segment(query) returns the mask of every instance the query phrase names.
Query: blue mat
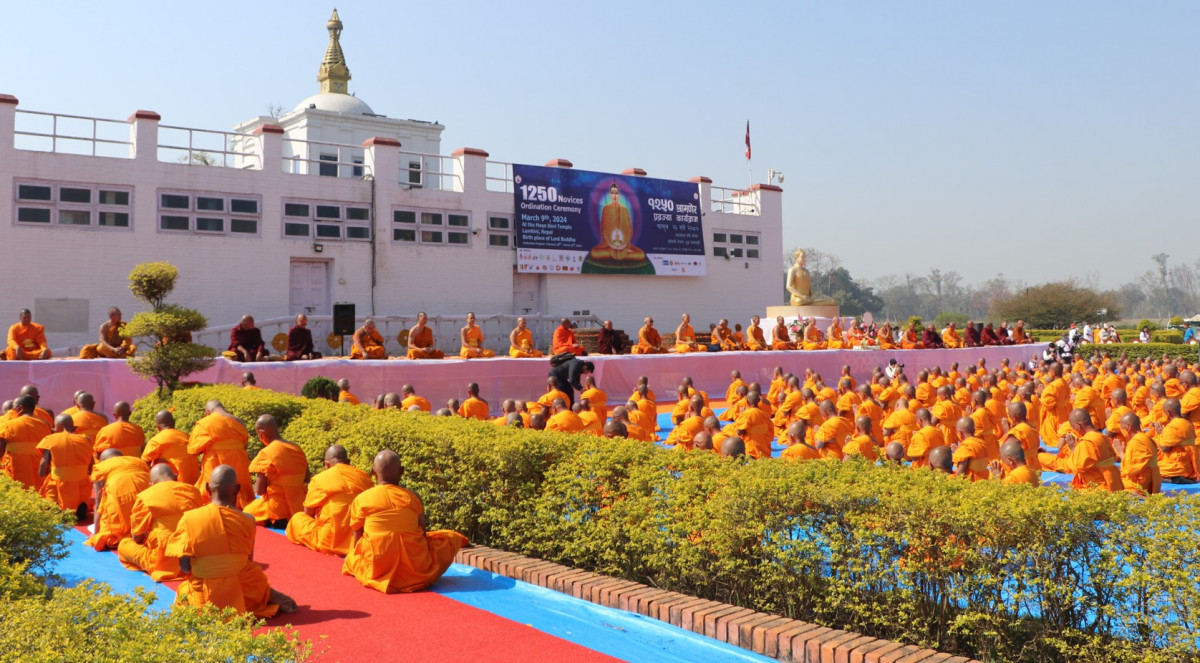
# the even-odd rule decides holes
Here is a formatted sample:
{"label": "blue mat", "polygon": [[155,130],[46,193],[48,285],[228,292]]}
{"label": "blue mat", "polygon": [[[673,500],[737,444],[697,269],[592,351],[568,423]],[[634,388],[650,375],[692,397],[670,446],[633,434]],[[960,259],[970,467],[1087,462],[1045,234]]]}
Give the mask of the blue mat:
{"label": "blue mat", "polygon": [[51,571],[60,578],[60,586],[73,587],[88,579],[94,579],[106,583],[119,593],[132,593],[135,588],[140,587],[154,592],[157,598],[150,608],[156,610],[166,610],[170,608],[175,599],[175,592],[168,587],[154,582],[146,574],[128,570],[120,563],[115,552],[98,552],[83,544],[87,536],[73,528],[68,532],[69,556],[55,565]]}

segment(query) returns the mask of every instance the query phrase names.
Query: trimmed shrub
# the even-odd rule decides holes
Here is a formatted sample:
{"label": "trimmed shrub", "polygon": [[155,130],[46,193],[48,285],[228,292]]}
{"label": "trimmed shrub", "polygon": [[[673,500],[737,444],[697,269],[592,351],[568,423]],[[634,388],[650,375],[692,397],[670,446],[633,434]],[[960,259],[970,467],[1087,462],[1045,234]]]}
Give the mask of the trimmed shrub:
{"label": "trimmed shrub", "polygon": [[256,419],[265,413],[274,416],[282,428],[294,417],[302,412],[308,401],[294,396],[263,389],[246,389],[233,385],[215,385],[204,387],[178,390],[171,396],[163,396],[153,392],[135,402],[130,422],[142,427],[148,438],[155,434],[154,418],[159,410],[168,409],[174,414],[177,428],[183,431],[190,431],[195,422],[204,416],[204,406],[210,400],[219,400],[229,413],[242,420],[250,434],[249,454],[252,459],[262,445],[255,436],[253,428]]}
{"label": "trimmed shrub", "polygon": [[23,485],[0,473],[0,547],[6,562],[24,566],[40,575],[46,575],[51,564],[67,556],[66,532],[75,524],[74,514],[62,510],[55,504],[41,497],[34,491],[25,489]]}
{"label": "trimmed shrub", "polygon": [[1167,330],[1158,330],[1151,333],[1151,343],[1182,344],[1184,333],[1178,330],[1169,329]]}
{"label": "trimmed shrub", "polygon": [[1169,322],[1169,326],[1174,327],[1182,327],[1185,323],[1184,319],[1180,316],[1177,315],[1170,318]]}
{"label": "trimmed shrub", "polygon": [[1124,343],[1120,344],[1088,344],[1076,348],[1076,356],[1087,359],[1097,355],[1106,354],[1114,360],[1124,354],[1134,360],[1147,357],[1152,358],[1161,358],[1164,354],[1173,358],[1182,358],[1195,363],[1198,359],[1198,346],[1167,343]]}
{"label": "trimmed shrub", "polygon": [[1161,327],[1160,325],[1148,319],[1141,319],[1138,323],[1135,330],[1132,331],[1137,335],[1143,327],[1147,328],[1151,332],[1158,331]]}
{"label": "trimmed shrub", "polygon": [[196,661],[303,661],[312,659],[312,645],[297,639],[290,630],[273,628],[254,633],[263,622],[250,616],[181,607],[161,612],[149,612],[154,596],[140,589],[133,595],[115,593],[102,583],[88,582],[73,588],[56,590],[50,598],[27,598],[0,602],[0,619],[11,626],[0,630],[0,662],[113,661],[154,661],[188,663]]}
{"label": "trimmed shrub", "polygon": [[322,376],[315,376],[307,381],[301,390],[301,395],[307,398],[314,399],[320,398],[337,401],[340,391],[336,382],[329,378]]}
{"label": "trimmed shrub", "polygon": [[947,326],[950,322],[954,322],[959,329],[962,329],[965,325],[969,318],[966,314],[960,312],[944,311],[935,316],[934,323],[937,329],[941,329]]}

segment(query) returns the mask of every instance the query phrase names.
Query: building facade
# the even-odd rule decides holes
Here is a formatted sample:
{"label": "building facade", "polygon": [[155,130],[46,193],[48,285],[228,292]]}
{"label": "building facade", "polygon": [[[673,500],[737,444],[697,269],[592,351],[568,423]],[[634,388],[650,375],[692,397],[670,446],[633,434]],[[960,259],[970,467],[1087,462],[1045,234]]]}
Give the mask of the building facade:
{"label": "building facade", "polygon": [[[725,190],[697,176],[708,260],[706,276],[682,277],[520,274],[515,271],[512,167],[475,147],[440,154],[442,125],[383,117],[347,91],[350,76],[339,42],[342,25],[335,12],[329,23],[330,41],[318,73],[322,90],[279,118],[256,117],[227,132],[169,126],[156,112],[139,110],[123,121],[24,110],[13,95],[0,95],[0,201],[0,240],[15,278],[18,263],[27,271],[0,294],[0,312],[31,308],[55,348],[91,343],[110,306],[120,306],[128,317],[141,308],[127,289],[127,275],[138,262],[167,261],[177,265],[181,275],[171,301],[200,310],[214,327],[229,328],[246,312],[260,319],[288,318],[300,312],[327,317],[334,302],[354,302],[359,317],[411,315],[422,309],[432,315],[497,314],[595,315],[633,332],[646,314],[658,316],[661,329],[673,329],[679,311],[689,310],[698,328],[723,317],[744,322],[779,300],[782,245],[782,190],[770,185]],[[457,340],[442,333],[438,343],[456,348]],[[572,163],[556,158],[545,165],[570,168]],[[508,342],[488,339],[499,350]],[[314,324],[319,339],[328,330]]]}

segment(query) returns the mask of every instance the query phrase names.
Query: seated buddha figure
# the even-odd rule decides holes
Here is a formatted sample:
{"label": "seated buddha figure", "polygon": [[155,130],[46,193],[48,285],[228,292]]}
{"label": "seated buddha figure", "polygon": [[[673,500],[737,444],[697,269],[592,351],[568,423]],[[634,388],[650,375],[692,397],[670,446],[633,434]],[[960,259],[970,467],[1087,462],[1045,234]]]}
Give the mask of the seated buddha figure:
{"label": "seated buddha figure", "polygon": [[811,275],[805,266],[806,262],[806,252],[799,247],[794,254],[794,263],[787,271],[785,287],[790,294],[790,305],[795,306],[824,305],[834,305],[837,303],[831,299],[813,297],[811,285]]}
{"label": "seated buddha figure", "polygon": [[635,262],[646,260],[646,253],[632,244],[633,226],[629,209],[619,201],[621,196],[618,186],[614,182],[609,189],[609,201],[601,210],[600,243],[591,249],[589,256],[595,260],[620,262],[627,261]]}

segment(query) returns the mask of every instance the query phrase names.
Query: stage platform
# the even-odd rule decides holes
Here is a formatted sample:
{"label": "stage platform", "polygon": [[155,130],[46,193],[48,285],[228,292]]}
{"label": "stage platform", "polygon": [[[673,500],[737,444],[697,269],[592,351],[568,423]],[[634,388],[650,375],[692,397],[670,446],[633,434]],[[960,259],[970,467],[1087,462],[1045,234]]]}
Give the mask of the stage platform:
{"label": "stage platform", "polygon": [[[1014,363],[1039,358],[1047,344],[944,350],[850,350],[733,352],[645,355],[593,356],[586,358],[596,364],[596,382],[609,396],[610,406],[629,396],[639,376],[647,375],[659,401],[674,401],[674,389],[682,378],[689,375],[697,387],[714,395],[725,393],[732,370],[740,370],[745,382],[769,383],[773,368],[778,366],[801,375],[805,368],[812,368],[833,385],[843,365],[848,365],[858,381],[868,380],[875,366],[886,366],[892,358],[905,365],[905,372],[915,381],[918,371],[937,365],[947,370],[952,362],[970,366],[983,357],[989,367],[999,366],[1004,358]],[[301,362],[240,363],[218,358],[213,367],[188,379],[205,383],[239,384],[243,371],[253,371],[259,387],[298,394],[307,380],[318,375],[336,380],[349,378],[352,392],[365,402],[380,393],[399,392],[403,384],[411,384],[437,408],[451,398],[465,398],[468,382],[479,382],[482,396],[498,412],[503,398],[535,399],[545,392],[549,360],[500,357],[491,359],[397,360],[326,359]],[[0,361],[0,394],[5,399],[15,397],[25,383],[39,387],[42,406],[58,411],[70,405],[75,390],[87,390],[96,397],[97,409],[108,414],[116,400],[132,401],[152,391],[155,384],[131,373],[124,360],[91,360],[65,359],[32,362]]]}

